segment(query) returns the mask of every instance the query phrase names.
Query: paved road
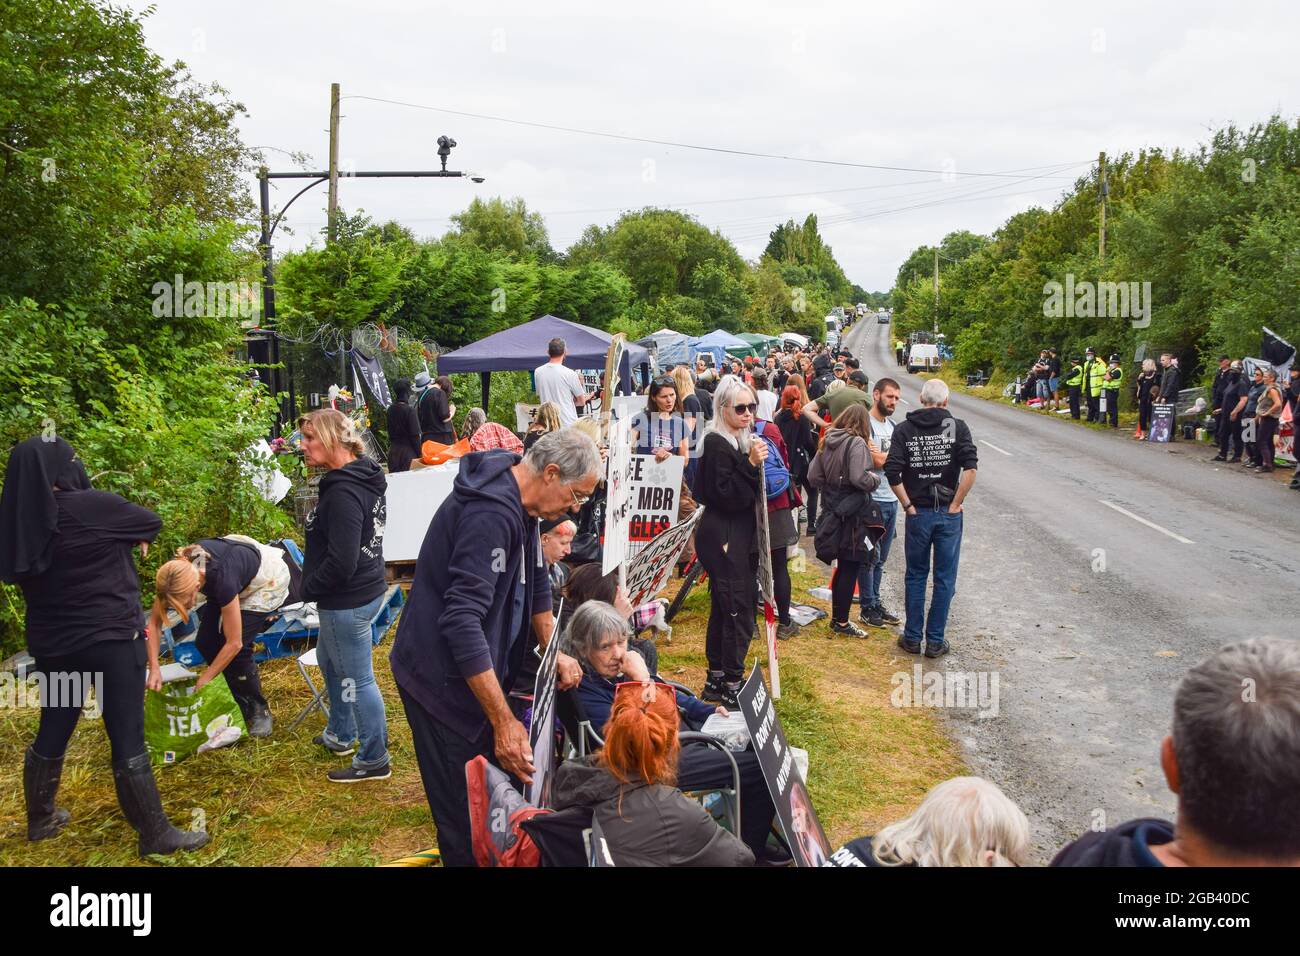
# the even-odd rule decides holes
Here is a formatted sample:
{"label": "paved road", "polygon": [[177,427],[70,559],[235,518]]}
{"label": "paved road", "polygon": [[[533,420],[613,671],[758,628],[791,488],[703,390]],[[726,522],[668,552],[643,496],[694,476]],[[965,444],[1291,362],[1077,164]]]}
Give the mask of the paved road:
{"label": "paved road", "polygon": [[[947,710],[972,770],[997,782],[1030,816],[1039,861],[1100,819],[1110,826],[1136,815],[1172,816],[1175,806],[1158,766],[1158,744],[1169,729],[1174,686],[1185,669],[1224,642],[1255,635],[1300,636],[1294,609],[1300,573],[1300,497],[1280,480],[1205,461],[1214,453],[1187,442],[1164,446],[1133,442],[1127,433],[1091,430],[1045,414],[956,394],[949,407],[969,424],[979,449],[979,477],[967,504],[959,580],[948,628],[954,651],[938,665],[949,671],[992,671],[998,675],[999,715],[978,719],[971,710]],[[900,381],[903,397],[896,420],[919,406],[920,380],[894,365],[890,327],[867,319],[851,329],[846,339],[873,381],[886,375]],[[901,614],[903,554],[898,546],[886,564],[885,602]]]}

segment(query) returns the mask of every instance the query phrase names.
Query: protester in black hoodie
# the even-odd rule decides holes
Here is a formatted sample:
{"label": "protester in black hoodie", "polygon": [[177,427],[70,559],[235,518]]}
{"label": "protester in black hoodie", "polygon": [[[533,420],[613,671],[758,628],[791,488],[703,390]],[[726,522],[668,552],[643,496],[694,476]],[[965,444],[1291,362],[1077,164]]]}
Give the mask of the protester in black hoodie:
{"label": "protester in black hoodie", "polygon": [[319,501],[305,521],[304,598],[317,603],[321,625],[317,653],[330,700],[328,727],[315,741],[341,757],[354,753],[353,740],[359,741],[351,767],[330,771],[328,780],[345,784],[391,776],[384,703],[373,674],[370,622],[381,608],[386,590],[382,545],[386,518],[386,479],[379,465],[365,455],[350,418],[334,409],[321,409],[300,419],[305,462],[330,469],[320,482]]}
{"label": "protester in black hoodie", "polygon": [[38,731],[25,755],[23,779],[29,841],[57,836],[71,816],[55,804],[66,748],[81,715],[89,683],[95,683],[95,697],[111,747],[114,783],[125,818],[138,831],[140,856],[197,849],[209,841],[203,830],[188,832],[173,827],[164,812],[145,745],[143,703],[146,686],[158,691],[162,685],[158,664],[158,633],[146,634],[133,549],[138,545],[143,555],[163,527],[159,516],[112,493],[93,489],[73,447],[60,437],[38,436],[17,444],[10,453],[0,503],[0,580],[20,585],[26,606],[25,631],[27,647],[44,679]]}
{"label": "protester in black hoodie", "polygon": [[1061,850],[1051,866],[1300,866],[1300,817],[1295,812],[1296,794],[1300,792],[1300,645],[1290,639],[1261,637],[1226,646],[1193,667],[1181,681],[1175,695],[1172,732],[1161,743],[1160,762],[1168,787],[1179,797],[1175,824],[1146,817],[1084,835]]}
{"label": "protester in black hoodie", "polygon": [[[898,645],[910,653],[921,653],[923,629],[926,657],[938,657],[950,650],[945,638],[947,614],[955,590],[963,525],[962,503],[976,480],[977,450],[968,426],[948,411],[949,388],[941,379],[927,380],[920,393],[921,409],[912,412],[895,428],[884,472],[907,517],[905,526],[906,582],[906,622]],[[925,618],[926,579],[930,576],[931,550],[934,554],[934,587],[929,617]]]}
{"label": "protester in black hoodie", "polygon": [[[598,446],[576,425],[543,435],[523,458],[500,449],[462,457],[453,491],[434,514],[421,548],[410,595],[401,617],[390,660],[410,729],[425,791],[432,812],[444,866],[475,866],[464,764],[481,754],[523,782],[528,784],[534,771],[528,733],[507,704],[506,694],[520,669],[529,627],[544,650],[553,632],[551,592],[535,519],[552,519],[577,511],[595,490],[601,465]],[[582,672],[576,661],[561,653],[557,665],[557,690],[578,684]]]}

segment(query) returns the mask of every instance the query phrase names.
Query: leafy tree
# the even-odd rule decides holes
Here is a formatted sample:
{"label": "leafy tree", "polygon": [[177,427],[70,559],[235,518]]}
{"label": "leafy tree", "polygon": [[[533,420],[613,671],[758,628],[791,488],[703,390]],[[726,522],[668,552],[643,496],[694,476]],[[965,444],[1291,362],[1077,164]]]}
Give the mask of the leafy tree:
{"label": "leafy tree", "polygon": [[453,216],[452,221],[456,227],[454,234],[486,251],[518,259],[527,259],[548,263],[556,261],[556,254],[550,245],[544,219],[539,213],[529,211],[523,199],[518,197],[507,201],[495,197],[486,201],[475,198],[465,210]]}

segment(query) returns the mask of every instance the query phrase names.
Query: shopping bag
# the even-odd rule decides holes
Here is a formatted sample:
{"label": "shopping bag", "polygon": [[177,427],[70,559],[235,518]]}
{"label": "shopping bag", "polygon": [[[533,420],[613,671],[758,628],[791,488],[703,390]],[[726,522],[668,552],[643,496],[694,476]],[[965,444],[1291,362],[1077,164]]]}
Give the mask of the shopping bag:
{"label": "shopping bag", "polygon": [[242,714],[230,691],[224,675],[219,676],[196,692],[192,681],[165,683],[161,691],[146,690],[144,713],[145,742],[154,764],[168,764],[178,762],[193,754],[229,745],[242,738],[248,731]]}

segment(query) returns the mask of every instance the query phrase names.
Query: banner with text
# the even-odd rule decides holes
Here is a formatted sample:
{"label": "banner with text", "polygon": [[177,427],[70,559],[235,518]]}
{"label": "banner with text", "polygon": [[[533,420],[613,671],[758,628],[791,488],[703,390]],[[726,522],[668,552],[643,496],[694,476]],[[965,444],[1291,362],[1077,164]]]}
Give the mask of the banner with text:
{"label": "banner with text", "polygon": [[737,698],[785,837],[797,865],[803,867],[821,867],[830,856],[829,843],[813,807],[806,785],[799,772],[759,666],[756,665]]}
{"label": "banner with text", "polygon": [[665,586],[678,559],[705,509],[701,506],[685,520],[657,536],[642,548],[630,561],[626,578],[626,588],[630,603],[635,608],[655,597]]}
{"label": "banner with text", "polygon": [[628,540],[633,503],[631,481],[633,460],[631,436],[632,418],[614,418],[609,421],[606,489],[605,531],[603,545],[602,574],[609,574],[628,559]]}

